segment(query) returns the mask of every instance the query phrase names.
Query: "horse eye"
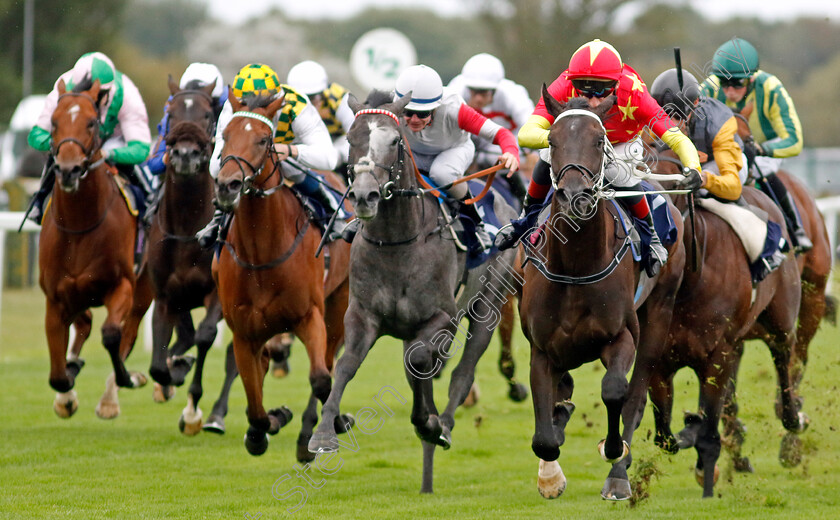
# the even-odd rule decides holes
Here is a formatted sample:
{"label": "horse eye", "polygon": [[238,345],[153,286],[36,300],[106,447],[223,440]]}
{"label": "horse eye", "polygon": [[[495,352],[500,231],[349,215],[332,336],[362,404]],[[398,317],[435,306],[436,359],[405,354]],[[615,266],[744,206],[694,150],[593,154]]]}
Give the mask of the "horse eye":
{"label": "horse eye", "polygon": [[396,137],[392,140],[391,145],[392,146],[396,146],[399,142],[399,137]]}

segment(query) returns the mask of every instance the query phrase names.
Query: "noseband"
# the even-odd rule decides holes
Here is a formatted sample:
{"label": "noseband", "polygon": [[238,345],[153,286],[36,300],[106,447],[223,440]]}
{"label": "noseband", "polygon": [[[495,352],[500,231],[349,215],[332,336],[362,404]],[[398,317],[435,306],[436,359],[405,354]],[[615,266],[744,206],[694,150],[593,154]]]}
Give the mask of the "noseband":
{"label": "noseband", "polygon": [[[94,169],[99,166],[105,161],[104,157],[93,163],[91,163],[92,156],[98,151],[101,145],[101,140],[99,132],[101,123],[100,118],[100,110],[95,100],[89,95],[85,93],[67,92],[59,96],[58,101],[65,97],[73,97],[82,98],[90,102],[93,106],[96,112],[96,124],[93,130],[93,139],[88,147],[80,140],[75,137],[67,137],[56,143],[51,144],[50,149],[50,153],[54,158],[58,154],[62,145],[69,142],[75,144],[80,147],[85,156],[82,166],[85,170],[82,175],[82,179],[90,169]],[[52,168],[58,168],[57,164],[54,163]]]}
{"label": "noseband", "polygon": [[[243,175],[243,183],[240,192],[243,195],[261,197],[266,197],[274,193],[282,188],[284,184],[280,183],[274,187],[267,189],[263,189],[256,186],[257,178],[259,178],[265,166],[265,160],[259,168],[258,168],[246,159],[238,155],[228,154],[221,159],[220,167],[222,167],[229,161],[234,161]],[[280,162],[273,147],[273,138],[275,131],[275,125],[270,119],[260,114],[246,111],[241,111],[233,114],[233,117],[242,117],[257,120],[267,125],[271,130],[270,136],[264,154],[268,156],[271,160],[273,167],[271,172],[264,182],[268,180],[276,173],[280,170]],[[243,164],[247,166],[254,175],[247,175]]]}

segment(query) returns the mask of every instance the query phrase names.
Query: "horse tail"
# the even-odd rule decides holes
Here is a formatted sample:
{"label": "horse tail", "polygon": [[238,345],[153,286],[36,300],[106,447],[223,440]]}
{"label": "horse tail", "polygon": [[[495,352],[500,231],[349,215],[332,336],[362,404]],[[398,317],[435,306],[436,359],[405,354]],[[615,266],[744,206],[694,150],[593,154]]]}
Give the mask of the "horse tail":
{"label": "horse tail", "polygon": [[837,315],[838,299],[831,295],[825,293],[825,301],[826,305],[823,319],[827,320],[830,324],[836,326],[837,324]]}

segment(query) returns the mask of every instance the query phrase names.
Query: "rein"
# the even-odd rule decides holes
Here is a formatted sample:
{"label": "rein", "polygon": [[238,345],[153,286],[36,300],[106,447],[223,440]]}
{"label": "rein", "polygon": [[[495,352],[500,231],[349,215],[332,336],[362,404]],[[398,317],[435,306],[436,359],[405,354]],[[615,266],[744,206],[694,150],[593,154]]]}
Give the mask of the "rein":
{"label": "rein", "polygon": [[[206,99],[210,105],[211,112],[213,111],[214,101],[212,97],[202,90],[182,90],[172,95],[169,101],[170,105],[178,96],[197,95]],[[211,122],[209,126],[206,130],[208,135],[212,138],[214,136],[217,122],[215,118],[211,118]],[[170,128],[171,119],[167,115],[166,122],[166,127],[164,130],[164,136],[168,135]]]}
{"label": "rein", "polygon": [[290,248],[280,256],[266,263],[260,264],[252,264],[241,259],[236,253],[232,245],[229,241],[225,240],[224,245],[236,263],[241,267],[251,270],[266,270],[278,266],[290,258],[301,242],[311,222],[306,217],[304,225],[299,230]]}

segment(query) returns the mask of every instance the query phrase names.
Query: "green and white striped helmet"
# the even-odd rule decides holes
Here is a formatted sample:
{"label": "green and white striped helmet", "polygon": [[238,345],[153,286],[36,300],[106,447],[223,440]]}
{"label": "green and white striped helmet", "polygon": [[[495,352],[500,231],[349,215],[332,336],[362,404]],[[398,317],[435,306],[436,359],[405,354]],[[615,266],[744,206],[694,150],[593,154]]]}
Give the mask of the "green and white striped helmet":
{"label": "green and white striped helmet", "polygon": [[83,55],[79,58],[73,68],[71,77],[67,87],[71,89],[77,85],[88,75],[92,81],[99,80],[102,90],[109,90],[113,87],[116,74],[116,70],[110,58],[100,52],[91,52]]}

